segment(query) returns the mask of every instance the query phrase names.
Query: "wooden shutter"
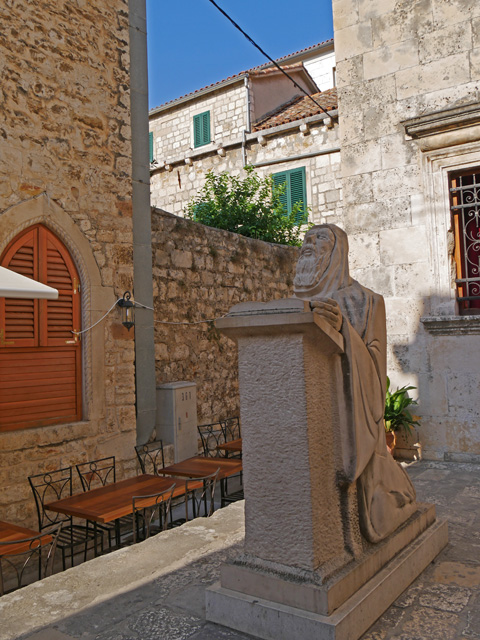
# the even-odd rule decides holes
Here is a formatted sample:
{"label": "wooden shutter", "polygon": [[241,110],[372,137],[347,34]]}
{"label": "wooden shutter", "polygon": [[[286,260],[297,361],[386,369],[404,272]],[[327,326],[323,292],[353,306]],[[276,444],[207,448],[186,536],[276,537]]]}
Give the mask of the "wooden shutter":
{"label": "wooden shutter", "polygon": [[210,143],[211,139],[210,132],[210,112],[208,111],[201,114],[196,115],[193,119],[194,137],[194,147],[202,146],[206,144]]}
{"label": "wooden shutter", "polygon": [[285,184],[286,186],[284,194],[280,197],[281,201],[284,206],[286,213],[291,214],[294,205],[298,202],[302,202],[302,210],[297,214],[295,222],[301,224],[306,221],[306,191],[305,168],[300,166],[300,168],[274,174],[272,177],[275,185],[278,186]]}
{"label": "wooden shutter", "polygon": [[297,224],[305,223],[306,205],[306,196],[305,173],[305,168],[303,167],[289,171],[290,185],[290,204],[289,213],[297,202],[302,202],[302,209],[297,214],[295,220]]}
{"label": "wooden shutter", "polygon": [[149,132],[149,159],[150,163],[153,163],[154,159],[154,151],[153,136],[153,132]]}
{"label": "wooden shutter", "polygon": [[79,277],[72,259],[64,245],[52,232],[42,225],[36,225],[20,235],[11,243],[0,259],[0,264],[58,289],[60,294],[58,300],[29,300],[5,299],[0,302],[0,328],[5,338],[0,343],[0,431],[81,420],[81,349],[79,340],[71,332],[80,328],[80,310]]}

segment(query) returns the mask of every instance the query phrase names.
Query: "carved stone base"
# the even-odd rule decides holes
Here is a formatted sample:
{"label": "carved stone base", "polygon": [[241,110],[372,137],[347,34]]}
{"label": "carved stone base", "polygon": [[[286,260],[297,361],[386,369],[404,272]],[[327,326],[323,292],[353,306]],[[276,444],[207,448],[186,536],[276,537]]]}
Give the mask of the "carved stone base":
{"label": "carved stone base", "polygon": [[[398,531],[385,542],[379,556],[361,559],[324,589],[315,585],[290,582],[262,573],[232,565],[224,568],[221,582],[206,591],[206,616],[208,620],[266,640],[292,640],[296,638],[311,638],[317,640],[357,640],[432,561],[448,542],[447,522],[436,521],[398,553]],[[365,578],[380,560],[380,565],[375,574],[365,582]],[[314,611],[334,609],[332,615],[325,615]],[[428,518],[432,511],[427,508],[421,517]],[[408,527],[402,527],[403,535],[407,535]],[[389,555],[390,560],[384,564]]]}

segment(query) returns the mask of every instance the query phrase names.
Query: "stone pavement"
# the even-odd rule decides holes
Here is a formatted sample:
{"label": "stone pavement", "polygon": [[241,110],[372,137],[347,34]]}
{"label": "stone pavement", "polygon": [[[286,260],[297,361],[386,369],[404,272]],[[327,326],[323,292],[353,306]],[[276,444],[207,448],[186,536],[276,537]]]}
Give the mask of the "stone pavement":
{"label": "stone pavement", "polygon": [[[237,503],[217,512],[208,520],[197,520],[137,545],[88,562],[4,597],[0,599],[0,640],[72,640],[241,640],[249,637],[206,622],[204,616],[204,588],[218,579],[219,565],[241,549],[243,534],[243,503]],[[423,461],[410,466],[408,470],[415,484],[419,501],[436,503],[438,516],[449,520],[449,544],[438,557],[361,639],[364,640],[480,640],[480,465]]]}

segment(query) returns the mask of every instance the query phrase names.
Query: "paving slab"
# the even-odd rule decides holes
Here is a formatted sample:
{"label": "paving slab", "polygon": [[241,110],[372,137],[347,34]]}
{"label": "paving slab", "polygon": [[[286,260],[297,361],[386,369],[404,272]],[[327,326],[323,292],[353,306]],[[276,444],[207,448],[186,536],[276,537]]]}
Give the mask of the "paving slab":
{"label": "paving slab", "polygon": [[[218,580],[221,563],[238,554],[243,542],[243,503],[236,503],[216,512],[210,519],[198,519],[179,528],[158,535],[142,543],[90,561],[8,595],[0,599],[0,640],[246,640],[249,636],[204,621],[204,589]],[[480,465],[459,463],[421,461],[408,466],[408,470],[416,487],[419,501],[436,503],[438,517],[449,520],[449,544],[439,556],[364,635],[361,640],[480,640]]]}

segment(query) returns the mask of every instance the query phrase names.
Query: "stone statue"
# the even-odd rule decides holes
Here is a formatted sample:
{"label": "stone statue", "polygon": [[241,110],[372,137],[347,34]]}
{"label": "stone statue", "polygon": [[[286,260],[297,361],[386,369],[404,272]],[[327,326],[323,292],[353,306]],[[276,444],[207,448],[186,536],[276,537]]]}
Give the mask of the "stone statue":
{"label": "stone statue", "polygon": [[306,234],[297,265],[294,283],[295,297],[310,301],[312,310],[326,319],[333,328],[341,333],[345,341],[345,353],[342,357],[342,370],[344,381],[342,396],[347,416],[346,423],[341,426],[342,460],[339,483],[357,483],[358,507],[361,531],[367,540],[375,543],[385,538],[407,520],[416,509],[414,488],[407,474],[387,451],[383,419],[386,388],[386,323],[383,297],[362,286],[349,276],[348,255],[348,241],[346,233],[334,224],[313,226]]}

